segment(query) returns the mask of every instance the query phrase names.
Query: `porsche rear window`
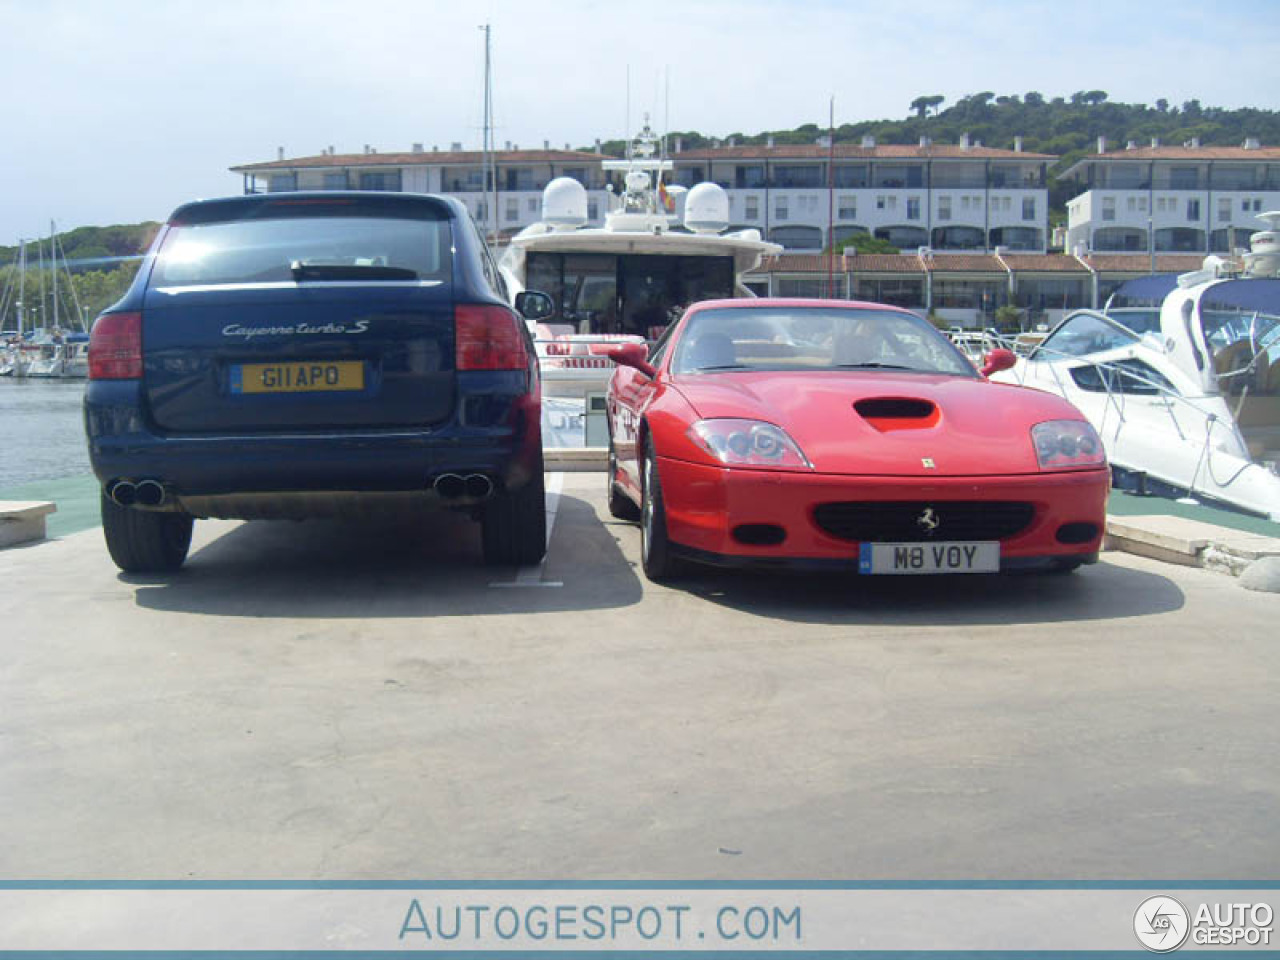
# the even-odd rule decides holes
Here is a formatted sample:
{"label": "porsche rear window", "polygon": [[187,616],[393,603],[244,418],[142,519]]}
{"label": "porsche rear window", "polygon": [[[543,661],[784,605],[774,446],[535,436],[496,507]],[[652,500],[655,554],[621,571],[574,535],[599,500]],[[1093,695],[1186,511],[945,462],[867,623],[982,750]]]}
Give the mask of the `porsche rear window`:
{"label": "porsche rear window", "polygon": [[974,366],[928,322],[905,311],[844,308],[762,306],[705,310],[690,315],[681,331],[672,366],[674,373],[707,373],[738,370],[895,370],[977,377]]}
{"label": "porsche rear window", "polygon": [[315,211],[325,214],[300,216],[290,209],[285,216],[172,224],[156,256],[150,287],[172,287],[266,283],[345,281],[449,281],[451,273],[449,220],[331,214],[335,211]]}

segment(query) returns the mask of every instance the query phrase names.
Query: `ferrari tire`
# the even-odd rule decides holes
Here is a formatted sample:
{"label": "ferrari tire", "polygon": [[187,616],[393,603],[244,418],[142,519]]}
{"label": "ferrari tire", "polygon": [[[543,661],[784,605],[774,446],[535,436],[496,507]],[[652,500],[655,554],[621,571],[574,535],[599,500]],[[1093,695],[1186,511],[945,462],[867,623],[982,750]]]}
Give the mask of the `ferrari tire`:
{"label": "ferrari tire", "polygon": [[150,511],[119,506],[103,493],[101,497],[101,514],[104,536],[110,556],[119,569],[128,573],[166,573],[178,570],[186,559],[191,544],[194,522],[192,517],[183,513]]}
{"label": "ferrari tire", "polygon": [[647,438],[643,463],[644,477],[640,523],[641,531],[641,553],[642,567],[647,577],[654,582],[660,582],[674,578],[679,574],[682,566],[678,558],[673,555],[667,533],[665,509],[656,456],[651,438]]}
{"label": "ferrari tire", "polygon": [[546,517],[545,484],[540,456],[537,468],[526,485],[515,491],[504,491],[485,504],[481,519],[483,555],[484,562],[491,566],[525,566],[539,563],[546,554]]}
{"label": "ferrari tire", "polygon": [[613,444],[611,439],[608,454],[608,478],[607,482],[608,508],[610,515],[616,519],[634,522],[641,518],[641,509],[621,490],[617,481],[617,462]]}
{"label": "ferrari tire", "polygon": [[1083,564],[1083,560],[1072,558],[1062,558],[1054,561],[1049,569],[1049,573],[1056,575],[1067,575],[1072,573],[1078,569]]}

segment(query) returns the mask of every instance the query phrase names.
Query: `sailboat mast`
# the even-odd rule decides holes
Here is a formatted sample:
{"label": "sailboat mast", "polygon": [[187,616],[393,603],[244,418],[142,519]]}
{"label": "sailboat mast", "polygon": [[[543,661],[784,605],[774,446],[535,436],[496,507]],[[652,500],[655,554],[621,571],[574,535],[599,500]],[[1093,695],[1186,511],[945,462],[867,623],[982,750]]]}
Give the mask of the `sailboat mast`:
{"label": "sailboat mast", "polygon": [[491,60],[491,25],[487,23],[481,27],[485,37],[483,138],[486,217],[490,242],[496,242],[497,237],[496,202],[496,168],[493,155],[492,65]]}
{"label": "sailboat mast", "polygon": [[17,315],[19,340],[24,335],[24,325],[23,308],[25,297],[26,249],[26,240],[19,238],[19,291],[17,303]]}
{"label": "sailboat mast", "polygon": [[53,329],[57,328],[59,315],[58,305],[58,287],[56,241],[56,226],[53,220],[50,220],[50,248],[52,273],[52,323],[49,328]]}

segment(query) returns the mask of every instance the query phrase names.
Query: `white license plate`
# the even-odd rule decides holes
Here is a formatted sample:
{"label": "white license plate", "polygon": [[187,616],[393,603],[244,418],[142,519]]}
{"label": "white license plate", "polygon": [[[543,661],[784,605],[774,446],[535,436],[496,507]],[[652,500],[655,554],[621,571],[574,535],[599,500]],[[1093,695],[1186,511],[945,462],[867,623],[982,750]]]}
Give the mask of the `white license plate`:
{"label": "white license plate", "polygon": [[998,572],[1000,561],[999,542],[861,543],[859,553],[859,574],[897,574],[901,575]]}

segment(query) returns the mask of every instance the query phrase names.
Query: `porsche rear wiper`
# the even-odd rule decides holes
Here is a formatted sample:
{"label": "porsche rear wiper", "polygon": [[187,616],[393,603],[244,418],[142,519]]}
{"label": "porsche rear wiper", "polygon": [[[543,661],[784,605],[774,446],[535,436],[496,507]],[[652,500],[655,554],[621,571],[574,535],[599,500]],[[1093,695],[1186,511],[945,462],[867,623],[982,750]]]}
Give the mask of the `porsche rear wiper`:
{"label": "porsche rear wiper", "polygon": [[399,267],[380,265],[346,264],[309,264],[294,260],[290,265],[291,274],[295,281],[310,280],[328,280],[332,281],[353,280],[418,280],[418,274],[415,270]]}

